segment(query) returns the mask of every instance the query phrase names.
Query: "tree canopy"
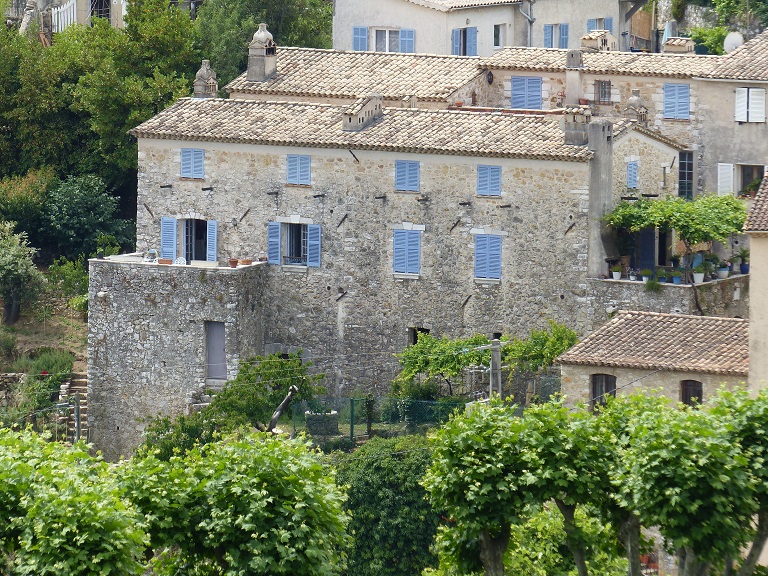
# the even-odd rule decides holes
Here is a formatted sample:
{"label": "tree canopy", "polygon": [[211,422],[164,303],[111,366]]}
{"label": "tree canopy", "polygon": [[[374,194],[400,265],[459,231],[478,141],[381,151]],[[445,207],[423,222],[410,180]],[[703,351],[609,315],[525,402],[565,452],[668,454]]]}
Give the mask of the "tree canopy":
{"label": "tree canopy", "polygon": [[21,303],[33,299],[43,284],[43,277],[33,263],[32,258],[36,250],[29,245],[25,233],[13,233],[14,223],[0,221],[0,295],[4,302],[4,312],[3,321],[8,324],[14,324],[19,319]]}

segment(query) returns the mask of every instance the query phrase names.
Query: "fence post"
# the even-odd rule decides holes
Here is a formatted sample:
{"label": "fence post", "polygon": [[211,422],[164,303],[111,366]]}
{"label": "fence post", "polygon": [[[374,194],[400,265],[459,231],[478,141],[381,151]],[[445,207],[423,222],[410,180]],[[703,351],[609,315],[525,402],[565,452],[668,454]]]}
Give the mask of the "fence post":
{"label": "fence post", "polygon": [[354,436],[354,420],[355,416],[354,412],[355,404],[355,398],[350,398],[350,447],[354,447],[355,443]]}
{"label": "fence post", "polygon": [[79,441],[81,432],[80,413],[80,396],[79,392],[75,394],[74,412],[75,428],[75,442]]}

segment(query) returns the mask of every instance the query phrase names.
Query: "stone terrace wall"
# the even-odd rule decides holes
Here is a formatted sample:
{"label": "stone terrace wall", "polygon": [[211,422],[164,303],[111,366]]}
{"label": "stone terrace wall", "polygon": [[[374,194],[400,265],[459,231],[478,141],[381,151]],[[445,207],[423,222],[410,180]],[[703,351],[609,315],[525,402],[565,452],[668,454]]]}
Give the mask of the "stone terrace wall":
{"label": "stone terrace wall", "polygon": [[10,400],[11,388],[18,383],[23,380],[25,375],[22,373],[0,373],[0,407],[6,407]]}
{"label": "stone terrace wall", "polygon": [[88,358],[89,362],[89,425],[93,442],[110,459],[129,454],[140,441],[144,424],[141,419],[158,414],[172,414],[184,412],[206,385],[206,320],[225,323],[227,374],[230,379],[236,375],[241,358],[260,353],[263,347],[262,328],[260,320],[264,266],[256,265],[234,269],[170,266],[112,260],[91,260],[90,265]]}

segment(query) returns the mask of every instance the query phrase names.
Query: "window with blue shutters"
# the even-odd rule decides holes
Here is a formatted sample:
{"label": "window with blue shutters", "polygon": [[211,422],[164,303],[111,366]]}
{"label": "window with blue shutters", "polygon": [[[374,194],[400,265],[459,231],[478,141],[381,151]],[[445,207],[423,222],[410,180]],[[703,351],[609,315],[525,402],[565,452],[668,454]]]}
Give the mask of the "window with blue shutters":
{"label": "window with blue shutters", "polygon": [[681,119],[686,120],[690,119],[690,84],[680,84],[666,83],[664,86],[664,119]]}
{"label": "window with blue shutters", "polygon": [[415,53],[415,30],[411,29],[401,29],[399,43],[400,41],[399,51],[405,53]]}
{"label": "window with blue shutters", "polygon": [[418,161],[397,160],[395,163],[395,189],[398,191],[419,191],[420,187],[420,167]]}
{"label": "window with blue shutters", "polygon": [[477,27],[467,27],[466,30],[466,56],[478,56],[477,45]]}
{"label": "window with blue shutters", "polygon": [[479,234],[475,236],[475,264],[474,277],[480,279],[500,279],[501,271],[501,235]]}
{"label": "window with blue shutters", "polygon": [[554,25],[546,24],[543,28],[544,48],[553,48],[553,39]]}
{"label": "window with blue shutters", "polygon": [[358,51],[368,51],[368,27],[353,27],[353,50]]}
{"label": "window with blue shutters", "polygon": [[182,148],[181,151],[181,177],[185,178],[204,179],[204,150],[200,149]]}
{"label": "window with blue shutters", "polygon": [[311,157],[308,155],[287,155],[287,183],[297,185],[310,185],[311,183],[310,167]]}
{"label": "window with blue shutters", "polygon": [[569,25],[564,23],[559,25],[559,42],[558,47],[562,49],[568,49],[569,33]]}
{"label": "window with blue shutters", "polygon": [[511,107],[514,109],[533,109],[540,110],[542,107],[542,77],[514,76],[511,79]]}
{"label": "window with blue shutters", "polygon": [[477,194],[480,196],[501,196],[501,166],[495,166],[479,165],[477,168]]}
{"label": "window with blue shutters", "polygon": [[267,226],[267,264],[320,267],[321,257],[321,225],[271,222]]}
{"label": "window with blue shutters", "polygon": [[394,273],[405,274],[413,274],[418,275],[420,272],[420,248],[421,232],[418,230],[394,230],[393,239],[394,250],[393,251],[393,267]]}
{"label": "window with blue shutters", "polygon": [[635,189],[639,188],[638,180],[639,170],[639,163],[637,160],[627,161],[627,188],[631,189]]}
{"label": "window with blue shutters", "polygon": [[471,56],[478,56],[477,45],[477,27],[466,27],[468,28],[453,29],[451,35],[452,55]]}

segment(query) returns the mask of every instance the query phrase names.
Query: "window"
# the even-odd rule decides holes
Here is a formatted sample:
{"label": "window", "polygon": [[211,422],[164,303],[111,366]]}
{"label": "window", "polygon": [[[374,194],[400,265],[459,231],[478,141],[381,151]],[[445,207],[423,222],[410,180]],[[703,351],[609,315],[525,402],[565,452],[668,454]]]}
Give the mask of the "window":
{"label": "window", "polygon": [[627,161],[627,189],[639,189],[638,179],[639,165],[639,161],[635,160]]}
{"label": "window", "polygon": [[184,257],[188,263],[194,260],[205,260],[211,262],[218,262],[217,247],[218,223],[214,220],[184,219],[180,220],[170,217],[161,217],[161,228],[160,257],[174,260],[179,256]]}
{"label": "window", "polygon": [[429,334],[430,330],[426,328],[420,327],[412,327],[408,329],[408,345],[414,345],[418,342],[419,335],[424,334]]}
{"label": "window", "polygon": [[477,56],[477,27],[466,27],[468,28],[452,29],[452,55],[471,56]]}
{"label": "window", "polygon": [[353,41],[352,46],[355,51],[368,51],[368,27],[353,27]]}
{"label": "window", "polygon": [[589,19],[587,22],[587,32],[590,32],[594,30],[606,30],[613,34],[613,17],[608,17],[604,18]]}
{"label": "window", "polygon": [[477,194],[480,196],[501,196],[501,166],[493,166],[479,165],[477,168]]}
{"label": "window", "polygon": [[208,379],[227,380],[227,373],[225,343],[225,324],[222,322],[205,322],[206,352],[206,376]]}
{"label": "window", "polygon": [[289,154],[287,157],[287,183],[297,185],[311,185],[310,170],[311,157],[308,155],[295,155]]}
{"label": "window", "polygon": [[493,31],[493,48],[499,48],[503,47],[504,43],[504,25],[500,24],[495,24]]}
{"label": "window", "polygon": [[702,382],[693,380],[681,380],[680,399],[682,403],[688,406],[697,406],[701,405],[703,398]]}
{"label": "window", "polygon": [[682,119],[686,120],[690,119],[690,84],[676,84],[668,83],[664,85],[664,119]]}
{"label": "window", "polygon": [[736,165],[728,163],[718,163],[718,173],[717,190],[719,195],[731,195],[738,191],[744,191],[746,187],[756,190],[763,178],[766,167],[762,165]]}
{"label": "window", "polygon": [[692,199],[693,195],[694,172],[693,159],[693,151],[681,151],[679,155],[678,184],[678,195],[687,199]]}
{"label": "window", "polygon": [[268,264],[289,265],[316,267],[320,266],[321,241],[320,226],[312,224],[269,222],[268,226],[267,239],[267,248]]}
{"label": "window", "polygon": [[540,110],[542,107],[542,77],[513,76],[511,79],[511,107],[514,109],[533,109]]}
{"label": "window", "polygon": [[761,123],[766,121],[766,90],[763,88],[737,88],[735,92],[735,121],[740,122],[750,122]]}
{"label": "window", "polygon": [[591,374],[591,390],[590,405],[592,409],[599,405],[604,405],[608,396],[616,397],[616,376],[605,374]]}
{"label": "window", "polygon": [[546,24],[543,29],[543,46],[546,48],[554,48],[557,44],[557,47],[562,49],[568,47],[568,33],[569,29],[568,24]]}
{"label": "window", "polygon": [[181,148],[181,177],[185,178],[204,179],[204,150],[199,149]]}
{"label": "window", "polygon": [[374,31],[375,43],[375,51],[380,52],[398,52],[400,44],[400,31],[391,29],[377,29]]}
{"label": "window", "polygon": [[395,163],[395,189],[399,191],[419,191],[420,187],[420,165],[418,161],[413,161],[397,160]]}
{"label": "window", "polygon": [[611,92],[612,86],[610,80],[596,80],[594,89],[596,102],[600,104],[611,104]]}
{"label": "window", "polygon": [[402,230],[398,229],[394,230],[393,239],[394,248],[393,257],[393,267],[394,273],[401,274],[414,274],[416,275],[420,273],[420,248],[421,232],[418,230]]}
{"label": "window", "polygon": [[489,234],[477,234],[475,237],[475,269],[474,274],[475,278],[484,279],[500,279],[501,271],[501,236]]}

